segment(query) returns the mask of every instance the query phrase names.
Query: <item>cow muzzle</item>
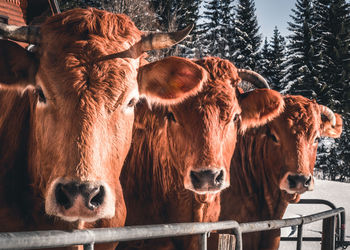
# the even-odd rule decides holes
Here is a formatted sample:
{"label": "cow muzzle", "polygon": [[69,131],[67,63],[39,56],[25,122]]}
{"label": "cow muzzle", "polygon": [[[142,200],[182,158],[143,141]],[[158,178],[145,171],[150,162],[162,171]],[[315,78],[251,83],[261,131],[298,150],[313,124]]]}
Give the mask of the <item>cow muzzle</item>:
{"label": "cow muzzle", "polygon": [[51,184],[45,203],[45,209],[47,214],[56,216],[66,221],[75,221],[79,220],[89,222],[95,221],[102,218],[109,218],[114,216],[115,210],[115,203],[109,188],[108,185],[102,182],[92,182],[86,181],[82,182],[78,181],[68,181],[60,179]]}
{"label": "cow muzzle", "polygon": [[185,178],[184,184],[185,188],[190,190],[196,193],[201,194],[215,193],[219,192],[230,185],[226,180],[226,172],[224,168],[218,168],[220,169],[214,168],[216,169],[193,169],[189,171]]}
{"label": "cow muzzle", "polygon": [[299,174],[288,172],[283,178],[280,183],[280,188],[291,194],[295,194],[296,193],[301,194],[307,191],[312,191],[314,188],[314,180],[312,175],[310,173],[309,175]]}

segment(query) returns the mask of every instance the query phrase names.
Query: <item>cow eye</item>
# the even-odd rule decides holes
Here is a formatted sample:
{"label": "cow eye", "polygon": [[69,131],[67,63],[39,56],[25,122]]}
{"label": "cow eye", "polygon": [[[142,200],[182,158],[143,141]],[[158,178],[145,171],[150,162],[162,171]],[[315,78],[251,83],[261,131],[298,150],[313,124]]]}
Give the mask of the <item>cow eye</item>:
{"label": "cow eye", "polygon": [[137,103],[138,102],[137,98],[133,98],[128,102],[127,106],[130,108],[133,108]]}
{"label": "cow eye", "polygon": [[272,140],[276,143],[278,143],[278,140],[275,135],[271,133],[270,136]]}
{"label": "cow eye", "polygon": [[175,122],[176,122],[176,120],[174,114],[171,112],[167,112],[166,116],[168,120],[168,121]]}
{"label": "cow eye", "polygon": [[39,87],[38,86],[35,90],[35,93],[38,97],[39,102],[44,103],[46,103],[46,98],[44,94],[42,89]]}
{"label": "cow eye", "polygon": [[240,119],[240,114],[235,114],[233,118],[233,121],[236,122]]}
{"label": "cow eye", "polygon": [[272,133],[270,129],[267,131],[267,134],[272,140],[273,141],[276,143],[278,143],[279,142],[277,138],[274,134],[275,133]]}
{"label": "cow eye", "polygon": [[319,143],[320,139],[321,138],[317,136],[316,138],[315,136],[314,143],[315,144]]}

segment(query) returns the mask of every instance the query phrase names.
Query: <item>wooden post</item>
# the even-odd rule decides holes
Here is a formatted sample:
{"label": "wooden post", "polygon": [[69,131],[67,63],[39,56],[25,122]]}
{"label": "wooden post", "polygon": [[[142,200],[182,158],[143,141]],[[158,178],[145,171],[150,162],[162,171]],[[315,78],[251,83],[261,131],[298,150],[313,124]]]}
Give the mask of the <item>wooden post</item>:
{"label": "wooden post", "polygon": [[218,250],[235,250],[236,240],[236,239],[235,235],[231,234],[219,234]]}

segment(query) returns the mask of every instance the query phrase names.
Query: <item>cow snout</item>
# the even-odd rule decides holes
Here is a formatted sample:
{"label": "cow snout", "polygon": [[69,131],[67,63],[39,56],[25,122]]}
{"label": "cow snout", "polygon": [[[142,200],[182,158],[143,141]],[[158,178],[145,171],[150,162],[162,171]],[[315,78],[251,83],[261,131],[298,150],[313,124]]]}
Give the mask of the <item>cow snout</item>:
{"label": "cow snout", "polygon": [[206,169],[202,170],[193,170],[189,171],[189,180],[190,180],[188,185],[185,184],[185,188],[190,189],[190,190],[200,194],[218,192],[227,187],[227,185],[225,185],[225,180],[226,174],[224,169]]}
{"label": "cow snout", "polygon": [[289,173],[283,179],[281,183],[281,189],[286,191],[291,194],[296,193],[302,194],[306,191],[312,191],[313,189],[314,183],[312,175],[297,174],[293,174]]}
{"label": "cow snout", "polygon": [[58,205],[63,207],[67,210],[74,206],[75,201],[76,201],[78,196],[82,196],[83,204],[87,209],[92,210],[96,209],[102,205],[104,201],[105,195],[104,187],[101,185],[95,185],[87,183],[80,184],[76,182],[72,182],[64,184],[61,183],[57,184],[55,191],[55,195],[56,201]]}
{"label": "cow snout", "polygon": [[66,221],[75,221],[79,220],[88,222],[92,222],[102,218],[112,218],[115,214],[115,197],[112,192],[110,187],[104,181],[97,181],[93,182],[89,181],[84,181],[68,180],[64,178],[58,178],[49,187],[45,200],[45,210],[47,214],[56,216]]}

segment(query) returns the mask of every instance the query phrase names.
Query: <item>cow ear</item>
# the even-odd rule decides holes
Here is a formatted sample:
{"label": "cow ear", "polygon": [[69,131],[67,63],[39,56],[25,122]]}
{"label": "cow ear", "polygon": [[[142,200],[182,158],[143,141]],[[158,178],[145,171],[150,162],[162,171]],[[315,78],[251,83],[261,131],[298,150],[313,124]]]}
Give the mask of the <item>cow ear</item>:
{"label": "cow ear", "polygon": [[322,130],[321,135],[322,137],[326,137],[339,138],[342,132],[343,121],[340,115],[336,113],[334,113],[336,119],[336,123],[334,127],[332,125],[330,120],[325,117],[322,117],[322,124],[321,126]]}
{"label": "cow ear", "polygon": [[207,78],[207,72],[200,66],[194,63],[188,59],[176,57],[168,57],[163,59],[143,66],[139,69],[138,78],[139,89],[140,95],[146,96],[148,101],[164,104],[171,104],[180,102],[189,96],[196,94],[201,88],[202,84]]}
{"label": "cow ear", "polygon": [[261,126],[272,120],[282,112],[284,108],[284,102],[283,98],[280,93],[273,90],[267,89],[257,89],[252,91],[244,93],[239,96],[239,103],[242,111],[241,116],[241,124],[240,129],[242,133],[248,128]]}
{"label": "cow ear", "polygon": [[0,83],[7,85],[20,85],[25,86],[29,84],[34,84],[34,78],[36,73],[37,67],[37,63],[34,54],[26,50],[16,43],[8,40],[0,40]]}

